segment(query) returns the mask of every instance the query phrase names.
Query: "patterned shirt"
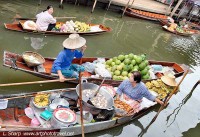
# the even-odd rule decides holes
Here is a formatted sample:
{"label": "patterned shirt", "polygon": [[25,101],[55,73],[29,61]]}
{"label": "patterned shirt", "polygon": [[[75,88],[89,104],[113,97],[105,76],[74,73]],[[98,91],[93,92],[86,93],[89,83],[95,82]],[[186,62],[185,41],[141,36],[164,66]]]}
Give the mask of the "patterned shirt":
{"label": "patterned shirt", "polygon": [[148,90],[143,82],[137,83],[138,84],[134,87],[133,87],[131,82],[127,79],[128,80],[124,80],[119,86],[117,90],[117,94],[121,95],[123,93],[130,97],[131,99],[136,100],[140,100],[144,97],[152,101],[154,101],[156,97],[151,94]]}
{"label": "patterned shirt", "polygon": [[46,31],[50,23],[51,24],[55,24],[56,23],[56,19],[55,18],[54,19],[52,15],[47,12],[49,11],[44,11],[46,12],[42,12],[36,15],[37,20],[36,21],[36,25],[37,23],[38,30],[42,31]]}
{"label": "patterned shirt", "polygon": [[52,73],[57,73],[58,70],[62,70],[67,69],[69,68],[71,64],[73,59],[75,58],[73,57],[80,58],[84,55],[83,54],[81,51],[76,50],[72,51],[71,49],[65,49],[61,51],[58,55],[56,59],[53,64],[52,69]]}

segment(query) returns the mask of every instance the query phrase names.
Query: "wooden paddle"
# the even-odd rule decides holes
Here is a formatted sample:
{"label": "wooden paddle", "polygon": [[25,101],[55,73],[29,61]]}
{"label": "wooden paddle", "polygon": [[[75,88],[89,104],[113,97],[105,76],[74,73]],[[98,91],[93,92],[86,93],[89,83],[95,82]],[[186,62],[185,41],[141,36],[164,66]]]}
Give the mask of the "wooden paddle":
{"label": "wooden paddle", "polygon": [[[19,96],[11,97],[7,98],[3,98],[3,99],[12,100],[10,99],[23,98],[33,96],[34,96],[39,93],[51,93],[51,91],[47,92],[39,91],[41,92],[36,92],[29,94],[27,94]],[[77,89],[73,88],[68,88],[63,90],[58,90],[61,92],[75,91]]]}
{"label": "wooden paddle", "polygon": [[[20,18],[15,18],[13,19],[20,20],[36,20],[36,18],[26,18],[18,17]],[[77,17],[55,17],[53,18],[60,19],[72,19]]]}
{"label": "wooden paddle", "polygon": [[3,128],[24,128],[28,129],[26,128],[31,129],[41,129],[41,127],[35,127],[29,126],[15,125],[6,125],[0,124],[0,127]]}
{"label": "wooden paddle", "polygon": [[[11,86],[22,85],[35,84],[48,83],[56,82],[60,82],[61,81],[57,79],[55,80],[51,80],[39,81],[27,82],[15,83],[1,84],[0,83],[0,87]],[[76,80],[76,78],[68,78],[70,79],[66,79],[66,81]]]}
{"label": "wooden paddle", "polygon": [[[79,95],[81,96],[79,96],[80,110],[81,123],[82,137],[84,137],[84,131],[83,118],[83,113],[82,100],[82,75],[80,71],[79,74],[79,87],[80,85],[79,91]],[[81,59],[82,61],[82,58]]]}

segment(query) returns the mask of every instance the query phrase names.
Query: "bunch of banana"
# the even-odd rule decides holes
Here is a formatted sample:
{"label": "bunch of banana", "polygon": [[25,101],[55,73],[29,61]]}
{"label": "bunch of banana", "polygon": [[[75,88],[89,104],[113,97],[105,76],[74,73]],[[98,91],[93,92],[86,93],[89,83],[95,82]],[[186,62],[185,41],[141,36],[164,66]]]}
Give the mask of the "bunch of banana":
{"label": "bunch of banana", "polygon": [[170,93],[173,89],[173,87],[168,86],[163,83],[159,78],[158,80],[154,80],[150,82],[147,82],[146,84],[147,88],[156,92],[157,94],[158,92],[158,98],[161,99],[165,98],[169,92]]}
{"label": "bunch of banana", "polygon": [[83,22],[76,21],[75,24],[75,26],[74,27],[77,32],[85,32],[90,31],[90,28],[89,24],[87,24]]}
{"label": "bunch of banana", "polygon": [[34,99],[34,103],[38,106],[40,107],[44,107],[48,105],[49,103],[49,94],[37,94]]}

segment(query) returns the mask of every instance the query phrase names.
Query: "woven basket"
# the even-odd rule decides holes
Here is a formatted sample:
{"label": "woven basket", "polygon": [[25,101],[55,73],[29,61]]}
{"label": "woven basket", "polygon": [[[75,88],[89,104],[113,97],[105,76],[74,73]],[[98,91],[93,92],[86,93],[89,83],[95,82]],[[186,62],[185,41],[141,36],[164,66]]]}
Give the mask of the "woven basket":
{"label": "woven basket", "polygon": [[[33,67],[43,64],[45,61],[45,59],[39,54],[35,52],[29,51],[27,51],[22,54],[22,58],[23,58],[28,67]],[[29,56],[36,59],[32,60],[31,60],[26,57]]]}

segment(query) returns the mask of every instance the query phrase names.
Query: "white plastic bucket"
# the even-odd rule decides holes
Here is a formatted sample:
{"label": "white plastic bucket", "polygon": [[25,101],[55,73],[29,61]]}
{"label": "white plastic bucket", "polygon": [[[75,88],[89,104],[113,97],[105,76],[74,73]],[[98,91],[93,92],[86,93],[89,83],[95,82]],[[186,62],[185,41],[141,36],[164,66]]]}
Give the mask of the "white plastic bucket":
{"label": "white plastic bucket", "polygon": [[6,99],[0,99],[0,109],[6,109],[8,104],[8,100]]}

